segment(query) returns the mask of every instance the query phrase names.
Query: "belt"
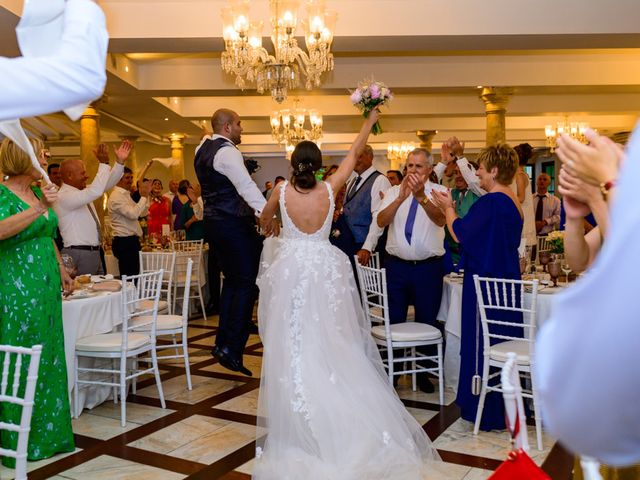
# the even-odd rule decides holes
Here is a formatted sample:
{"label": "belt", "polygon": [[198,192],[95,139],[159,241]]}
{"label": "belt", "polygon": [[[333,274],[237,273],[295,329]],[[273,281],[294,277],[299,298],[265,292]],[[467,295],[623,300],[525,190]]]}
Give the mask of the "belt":
{"label": "belt", "polygon": [[95,246],[81,245],[79,246],[73,246],[65,247],[67,249],[86,250],[89,251],[99,251],[101,247],[102,246]]}
{"label": "belt", "polygon": [[413,265],[420,265],[424,264],[433,263],[442,260],[443,256],[433,256],[426,259],[420,260],[407,260],[391,255],[387,254],[387,259],[390,260],[396,261],[400,263],[408,264]]}

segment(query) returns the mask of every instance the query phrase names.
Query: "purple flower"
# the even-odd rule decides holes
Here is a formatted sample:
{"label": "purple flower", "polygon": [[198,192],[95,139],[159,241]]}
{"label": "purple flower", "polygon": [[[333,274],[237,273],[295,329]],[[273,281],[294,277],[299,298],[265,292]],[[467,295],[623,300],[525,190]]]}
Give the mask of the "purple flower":
{"label": "purple flower", "polygon": [[362,101],[362,97],[361,92],[357,89],[351,94],[350,99],[353,104],[357,104],[361,102]]}
{"label": "purple flower", "polygon": [[371,97],[372,99],[376,99],[380,98],[380,90],[377,84],[372,84],[369,88],[371,93]]}

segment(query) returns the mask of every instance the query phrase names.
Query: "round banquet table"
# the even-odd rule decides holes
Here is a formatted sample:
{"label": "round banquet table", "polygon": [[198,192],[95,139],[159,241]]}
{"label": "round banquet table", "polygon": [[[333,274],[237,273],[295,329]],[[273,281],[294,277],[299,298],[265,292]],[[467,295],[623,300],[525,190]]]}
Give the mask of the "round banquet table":
{"label": "round banquet table", "polygon": [[[463,279],[461,275],[450,274],[444,277],[442,297],[437,319],[444,323],[446,345],[444,359],[444,367],[445,385],[457,393],[460,365],[461,314],[462,302]],[[565,287],[559,285],[558,287],[547,286],[540,289],[537,298],[537,314],[536,323],[538,328],[551,316],[554,294],[563,290]],[[531,303],[531,293],[525,293],[525,306],[529,307]]]}
{"label": "round banquet table", "polygon": [[[86,298],[66,299],[62,301],[62,312],[65,346],[65,352],[68,382],[68,391],[71,399],[74,386],[75,354],[75,346],[77,339],[92,335],[111,332],[114,328],[122,323],[122,292],[100,292]],[[106,400],[111,392],[111,387],[91,385],[82,388],[79,393],[79,405],[75,407],[80,413],[85,408],[93,408]],[[82,367],[89,367],[96,364],[96,360],[88,358],[80,358]]]}

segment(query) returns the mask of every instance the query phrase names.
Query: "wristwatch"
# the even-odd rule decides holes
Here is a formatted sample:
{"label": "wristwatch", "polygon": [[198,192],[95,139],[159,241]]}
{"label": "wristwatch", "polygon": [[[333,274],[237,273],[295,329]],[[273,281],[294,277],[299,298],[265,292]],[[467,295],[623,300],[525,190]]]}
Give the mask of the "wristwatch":
{"label": "wristwatch", "polygon": [[428,196],[424,195],[426,196],[421,200],[420,199],[420,203],[421,203],[426,206],[429,202],[429,200]]}

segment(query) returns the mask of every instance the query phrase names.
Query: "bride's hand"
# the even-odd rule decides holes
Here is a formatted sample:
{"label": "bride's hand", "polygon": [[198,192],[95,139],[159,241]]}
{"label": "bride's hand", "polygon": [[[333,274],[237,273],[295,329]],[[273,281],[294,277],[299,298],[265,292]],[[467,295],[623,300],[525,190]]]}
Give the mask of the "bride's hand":
{"label": "bride's hand", "polygon": [[374,125],[379,119],[381,114],[378,108],[376,106],[376,108],[369,112],[369,114],[367,118],[367,122],[372,125]]}

